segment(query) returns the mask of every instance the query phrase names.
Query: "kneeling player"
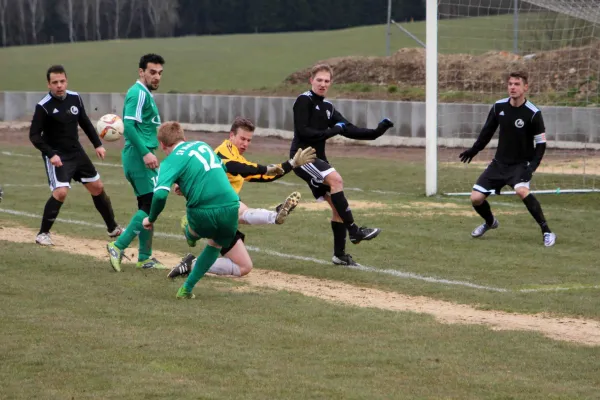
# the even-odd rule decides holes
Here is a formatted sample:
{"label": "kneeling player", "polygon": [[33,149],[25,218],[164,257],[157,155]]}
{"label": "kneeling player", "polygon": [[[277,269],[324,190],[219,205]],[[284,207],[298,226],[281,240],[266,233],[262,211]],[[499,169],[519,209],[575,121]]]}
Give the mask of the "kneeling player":
{"label": "kneeling player", "polygon": [[[230,137],[214,150],[221,158],[226,166],[228,179],[233,188],[238,194],[241,190],[244,182],[272,182],[296,168],[311,162],[315,161],[315,151],[309,147],[303,150],[299,149],[293,158],[281,164],[265,166],[248,161],[243,155],[250,145],[255,127],[251,120],[238,116],[234,121],[230,130]],[[208,272],[221,275],[245,276],[252,270],[253,266],[251,259],[244,244],[245,235],[238,230],[235,239],[231,246],[222,248],[221,253],[222,257],[215,262]],[[296,207],[300,199],[300,193],[294,191],[275,210],[257,209],[250,208],[240,201],[239,218],[239,223],[252,225],[271,224],[282,224],[291,211]],[[172,278],[189,273],[194,259],[193,255],[189,254],[167,275]]]}

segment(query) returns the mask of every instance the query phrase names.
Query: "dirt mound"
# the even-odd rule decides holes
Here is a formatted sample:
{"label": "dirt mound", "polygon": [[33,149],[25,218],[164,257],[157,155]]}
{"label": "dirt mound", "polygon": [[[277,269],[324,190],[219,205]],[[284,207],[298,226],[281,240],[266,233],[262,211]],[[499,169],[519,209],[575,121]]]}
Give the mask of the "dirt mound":
{"label": "dirt mound", "polygon": [[[505,92],[505,80],[508,72],[515,69],[522,69],[529,72],[531,82],[530,93],[543,93],[576,91],[575,97],[584,97],[591,93],[598,93],[598,77],[600,54],[600,40],[590,45],[581,47],[570,47],[522,56],[503,51],[491,51],[480,55],[460,54],[439,54],[439,90],[495,92]],[[360,83],[382,85],[415,86],[425,87],[425,48],[404,48],[389,57],[348,57],[334,58],[322,61],[334,67],[336,83]],[[287,77],[285,82],[293,84],[306,82],[310,67],[296,72]]]}

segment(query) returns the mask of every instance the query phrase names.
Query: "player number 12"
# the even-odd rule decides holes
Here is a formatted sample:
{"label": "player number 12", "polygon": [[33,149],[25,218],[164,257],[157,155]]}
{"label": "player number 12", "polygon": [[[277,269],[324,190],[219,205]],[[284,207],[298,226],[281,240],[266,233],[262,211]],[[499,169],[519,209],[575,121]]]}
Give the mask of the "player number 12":
{"label": "player number 12", "polygon": [[[189,156],[194,156],[203,164],[205,171],[209,171],[210,169],[221,168],[221,164],[216,162],[214,154],[210,148],[206,145],[201,145],[198,147],[198,151],[194,150],[190,151]],[[210,158],[210,163],[199,153],[208,153]]]}

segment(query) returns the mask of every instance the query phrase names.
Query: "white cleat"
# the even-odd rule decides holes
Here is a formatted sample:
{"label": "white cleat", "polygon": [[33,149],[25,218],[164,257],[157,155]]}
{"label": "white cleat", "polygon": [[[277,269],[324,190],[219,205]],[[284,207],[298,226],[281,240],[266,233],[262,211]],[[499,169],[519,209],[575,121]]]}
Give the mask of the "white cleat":
{"label": "white cleat", "polygon": [[43,246],[52,246],[54,245],[51,239],[50,234],[51,233],[41,233],[36,236],[36,243]]}
{"label": "white cleat", "polygon": [[477,238],[482,236],[489,230],[498,228],[499,224],[497,219],[494,219],[494,221],[491,226],[487,225],[487,223],[485,223],[479,226],[472,231],[471,235],[473,238]]}
{"label": "white cleat", "polygon": [[121,235],[124,230],[122,227],[118,226],[112,231],[108,232],[107,233],[110,238],[116,238]]}
{"label": "white cleat", "polygon": [[551,232],[546,232],[548,233],[544,233],[543,238],[545,248],[546,247],[551,247],[555,245],[556,239],[556,234]]}

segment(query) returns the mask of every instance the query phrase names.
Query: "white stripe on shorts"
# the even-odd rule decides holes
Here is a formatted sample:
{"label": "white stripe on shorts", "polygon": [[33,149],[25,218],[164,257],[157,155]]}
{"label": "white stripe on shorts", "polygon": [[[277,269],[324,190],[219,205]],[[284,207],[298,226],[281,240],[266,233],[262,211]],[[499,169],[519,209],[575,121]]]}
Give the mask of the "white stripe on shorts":
{"label": "white stripe on shorts", "polygon": [[56,170],[55,166],[51,163],[49,158],[46,156],[44,156],[46,165],[46,167],[49,179],[49,186],[51,191],[53,191],[58,188],[61,187],[66,187],[71,188],[70,184],[67,182],[61,182],[57,180],[56,175]]}
{"label": "white stripe on shorts", "polygon": [[319,183],[323,183],[324,179],[330,174],[336,170],[332,167],[324,171],[321,171],[317,168],[311,163],[302,166],[301,167],[302,171],[303,170],[311,176],[314,182]]}
{"label": "white stripe on shorts", "polygon": [[100,178],[100,176],[98,172],[94,177],[90,178],[81,178],[81,182],[84,183],[89,183],[98,181]]}

